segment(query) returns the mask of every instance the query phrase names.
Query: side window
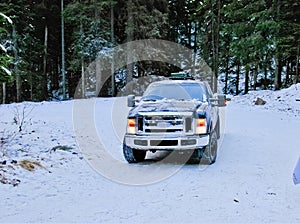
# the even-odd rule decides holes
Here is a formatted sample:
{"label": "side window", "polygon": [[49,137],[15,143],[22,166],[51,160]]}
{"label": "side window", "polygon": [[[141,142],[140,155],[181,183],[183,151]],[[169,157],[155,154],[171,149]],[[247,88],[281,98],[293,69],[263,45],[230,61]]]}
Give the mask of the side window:
{"label": "side window", "polygon": [[213,93],[208,83],[206,82],[204,82],[204,86],[206,94],[208,98],[212,98],[213,97]]}

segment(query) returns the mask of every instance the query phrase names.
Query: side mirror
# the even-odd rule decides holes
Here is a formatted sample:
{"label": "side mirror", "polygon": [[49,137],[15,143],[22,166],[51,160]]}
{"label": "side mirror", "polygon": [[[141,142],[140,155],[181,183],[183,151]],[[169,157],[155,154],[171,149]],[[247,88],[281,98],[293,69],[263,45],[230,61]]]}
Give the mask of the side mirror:
{"label": "side mirror", "polygon": [[128,95],[127,100],[127,106],[130,107],[135,107],[135,96],[133,95]]}
{"label": "side mirror", "polygon": [[229,102],[230,98],[229,101],[224,94],[217,94],[213,96],[215,96],[215,97],[210,99],[210,102],[211,100],[213,106],[224,107],[226,106],[227,99]]}

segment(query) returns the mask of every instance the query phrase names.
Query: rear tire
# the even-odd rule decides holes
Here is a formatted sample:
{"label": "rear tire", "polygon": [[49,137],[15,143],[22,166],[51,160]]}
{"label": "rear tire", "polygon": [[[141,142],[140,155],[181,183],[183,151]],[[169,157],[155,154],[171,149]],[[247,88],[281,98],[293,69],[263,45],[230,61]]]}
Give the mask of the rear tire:
{"label": "rear tire", "polygon": [[137,150],[130,147],[125,144],[123,144],[123,153],[125,158],[128,163],[136,163],[144,161],[146,156],[146,151],[141,150]]}
{"label": "rear tire", "polygon": [[217,139],[217,134],[215,130],[211,132],[209,138],[209,144],[204,148],[202,158],[201,156],[200,164],[205,164],[210,165],[214,163],[215,163],[217,156],[217,150],[218,146]]}

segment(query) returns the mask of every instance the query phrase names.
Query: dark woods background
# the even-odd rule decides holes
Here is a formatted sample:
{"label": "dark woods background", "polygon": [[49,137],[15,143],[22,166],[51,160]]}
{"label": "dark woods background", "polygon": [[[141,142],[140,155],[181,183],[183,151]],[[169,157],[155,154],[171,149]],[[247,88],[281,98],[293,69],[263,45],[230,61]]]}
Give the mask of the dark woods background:
{"label": "dark woods background", "polygon": [[[12,20],[12,25],[4,16],[0,16],[0,66],[8,69],[12,72],[10,76],[4,70],[0,68],[0,93],[2,101],[7,103],[26,100],[37,101],[59,99],[63,99],[63,86],[67,86],[65,98],[73,98],[75,89],[87,66],[99,56],[115,46],[132,40],[152,38],[172,41],[183,45],[195,51],[195,57],[202,57],[213,70],[215,76],[224,83],[224,92],[235,94],[246,93],[250,90],[263,89],[279,89],[300,81],[299,75],[300,33],[300,2],[292,0],[185,0],[129,0],[125,1],[117,0],[64,0],[64,10],[65,78],[63,78],[62,55],[62,40],[61,29],[62,21],[61,0],[0,0],[0,11]],[[99,94],[103,96],[115,95],[129,81],[138,77],[150,75],[158,75],[169,76],[171,72],[178,71],[176,67],[158,62],[144,61],[130,65],[126,68],[118,70],[114,75],[115,89],[112,89],[112,77],[107,81],[105,89]]]}

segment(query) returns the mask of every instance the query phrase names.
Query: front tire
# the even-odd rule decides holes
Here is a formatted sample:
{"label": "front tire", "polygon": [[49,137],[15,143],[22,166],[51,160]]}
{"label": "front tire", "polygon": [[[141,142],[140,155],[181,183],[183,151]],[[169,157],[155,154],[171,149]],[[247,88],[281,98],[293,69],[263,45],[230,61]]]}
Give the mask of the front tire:
{"label": "front tire", "polygon": [[204,149],[203,154],[200,161],[200,164],[205,164],[210,165],[214,163],[215,163],[217,156],[217,150],[218,146],[217,139],[217,134],[215,130],[210,133],[209,143]]}
{"label": "front tire", "polygon": [[136,163],[144,161],[146,156],[146,151],[141,150],[137,150],[130,147],[125,144],[123,144],[123,153],[125,158],[128,163]]}

